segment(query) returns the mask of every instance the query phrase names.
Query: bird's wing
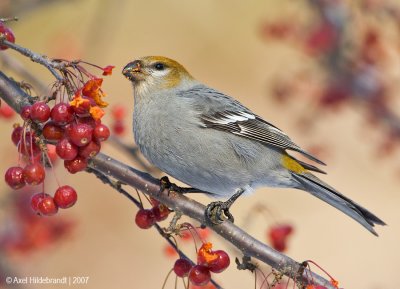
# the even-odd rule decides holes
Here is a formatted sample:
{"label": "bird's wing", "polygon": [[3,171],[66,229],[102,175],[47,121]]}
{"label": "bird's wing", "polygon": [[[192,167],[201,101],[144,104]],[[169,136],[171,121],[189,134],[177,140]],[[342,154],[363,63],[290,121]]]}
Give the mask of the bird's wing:
{"label": "bird's wing", "polygon": [[326,165],[315,157],[303,150],[297,145],[284,133],[280,129],[253,113],[237,101],[232,98],[217,91],[202,85],[199,85],[178,94],[182,97],[190,98],[195,109],[199,112],[199,116],[201,123],[204,127],[226,131],[239,136],[254,140],[286,150],[291,150],[299,152],[308,158],[320,164]]}

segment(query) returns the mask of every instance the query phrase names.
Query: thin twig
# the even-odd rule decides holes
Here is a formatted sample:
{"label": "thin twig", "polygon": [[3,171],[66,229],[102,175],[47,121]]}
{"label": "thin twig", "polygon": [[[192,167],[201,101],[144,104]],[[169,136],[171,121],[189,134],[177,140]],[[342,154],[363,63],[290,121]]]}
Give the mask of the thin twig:
{"label": "thin twig", "polygon": [[35,53],[28,49],[11,42],[8,41],[4,39],[0,39],[0,43],[3,45],[7,46],[12,49],[31,59],[34,62],[44,65],[53,75],[57,80],[61,82],[65,79],[55,70],[61,70],[65,68],[65,64],[63,63],[55,62],[50,59],[46,56]]}

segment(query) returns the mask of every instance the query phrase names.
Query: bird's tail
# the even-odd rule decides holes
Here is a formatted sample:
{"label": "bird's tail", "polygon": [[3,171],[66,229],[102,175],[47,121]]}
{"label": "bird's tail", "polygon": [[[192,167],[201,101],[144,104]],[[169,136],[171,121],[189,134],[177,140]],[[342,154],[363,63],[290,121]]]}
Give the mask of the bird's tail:
{"label": "bird's tail", "polygon": [[298,188],[306,191],[310,193],[320,199],[326,202],[332,206],[338,209],[358,222],[373,234],[379,236],[373,228],[375,224],[380,225],[386,225],[382,220],[369,211],[343,195],[327,184],[325,183],[314,175],[306,171],[301,173],[291,172],[294,179],[300,184]]}

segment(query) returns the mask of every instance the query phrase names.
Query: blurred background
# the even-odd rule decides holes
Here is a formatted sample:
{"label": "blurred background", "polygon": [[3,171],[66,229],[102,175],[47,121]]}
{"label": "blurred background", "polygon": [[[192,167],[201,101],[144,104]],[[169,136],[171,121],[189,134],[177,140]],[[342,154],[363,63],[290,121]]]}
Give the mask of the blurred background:
{"label": "blurred background", "polygon": [[[250,197],[244,197],[232,208],[237,224],[246,226],[250,234],[268,243],[268,229],[277,222],[291,224],[294,228],[285,253],[299,261],[310,259],[318,263],[339,281],[342,288],[379,289],[400,287],[398,272],[400,233],[400,161],[399,149],[400,129],[400,99],[398,95],[400,81],[400,3],[388,0],[364,0],[350,1],[334,0],[294,1],[252,0],[155,1],[119,0],[44,1],[0,0],[0,17],[19,17],[19,21],[9,24],[16,37],[16,43],[50,57],[69,59],[82,59],[101,66],[116,65],[113,75],[105,78],[103,86],[110,106],[104,121],[112,127],[114,135],[127,144],[134,144],[131,129],[133,100],[131,85],[120,73],[123,66],[135,58],[146,55],[163,55],[178,60],[199,80],[238,99],[248,107],[287,133],[297,143],[326,162],[328,175],[321,178],[375,213],[389,225],[377,228],[379,238],[375,237],[345,215],[303,192],[292,190],[263,188]],[[33,220],[26,221],[24,198],[41,189],[32,187],[24,191],[10,191],[1,177],[0,182],[0,264],[1,286],[6,286],[3,276],[37,276],[50,277],[79,276],[90,277],[87,285],[74,285],[79,288],[160,288],[177,257],[167,253],[166,242],[153,230],[141,230],[134,223],[137,208],[125,198],[86,173],[67,174],[60,161],[54,169],[61,183],[75,186],[80,200],[74,207],[49,218],[32,216]],[[48,88],[55,81],[45,68],[33,63],[9,49],[0,53],[0,69],[18,80],[24,80],[8,62],[17,60]],[[17,163],[18,154],[10,139],[13,123],[22,121],[17,117],[8,117],[3,110],[0,120],[1,172]],[[254,288],[254,276],[231,265],[226,272],[214,276],[224,288]],[[110,141],[102,151],[133,166],[139,166],[118,147]],[[231,253],[231,262],[239,254],[212,233],[209,238],[216,246]],[[123,123],[116,123],[109,111],[122,107],[126,109]],[[182,242],[181,249],[194,256],[194,244]],[[260,204],[274,214],[250,214]],[[49,192],[57,188],[55,181],[47,177],[45,186]],[[49,285],[27,284],[20,288],[54,288]],[[205,204],[211,201],[206,197],[192,196]],[[173,277],[165,288],[174,288]],[[19,288],[14,284],[8,288]]]}

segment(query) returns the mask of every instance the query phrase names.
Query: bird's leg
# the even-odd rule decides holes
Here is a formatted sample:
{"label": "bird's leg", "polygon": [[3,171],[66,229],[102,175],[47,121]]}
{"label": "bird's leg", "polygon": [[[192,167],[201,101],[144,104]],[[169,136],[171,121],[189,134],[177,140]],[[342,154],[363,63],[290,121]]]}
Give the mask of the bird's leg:
{"label": "bird's leg", "polygon": [[166,189],[168,190],[168,194],[172,191],[180,193],[181,189],[180,187],[175,184],[170,182],[169,178],[167,176],[163,176],[160,180],[160,192],[164,191]]}
{"label": "bird's leg", "polygon": [[179,186],[175,184],[170,182],[169,178],[167,176],[163,176],[160,180],[160,191],[161,193],[164,189],[168,189],[169,192],[176,192],[180,194],[195,193],[199,193],[210,194],[210,193],[194,188],[189,187],[185,188]]}
{"label": "bird's leg", "polygon": [[239,197],[244,193],[244,189],[239,189],[235,194],[226,201],[224,202],[219,201],[213,202],[207,205],[205,212],[205,214],[206,222],[211,224],[216,225],[220,224],[226,220],[230,220],[233,224],[234,218],[232,214],[231,214],[229,210],[231,206],[237,199]]}

